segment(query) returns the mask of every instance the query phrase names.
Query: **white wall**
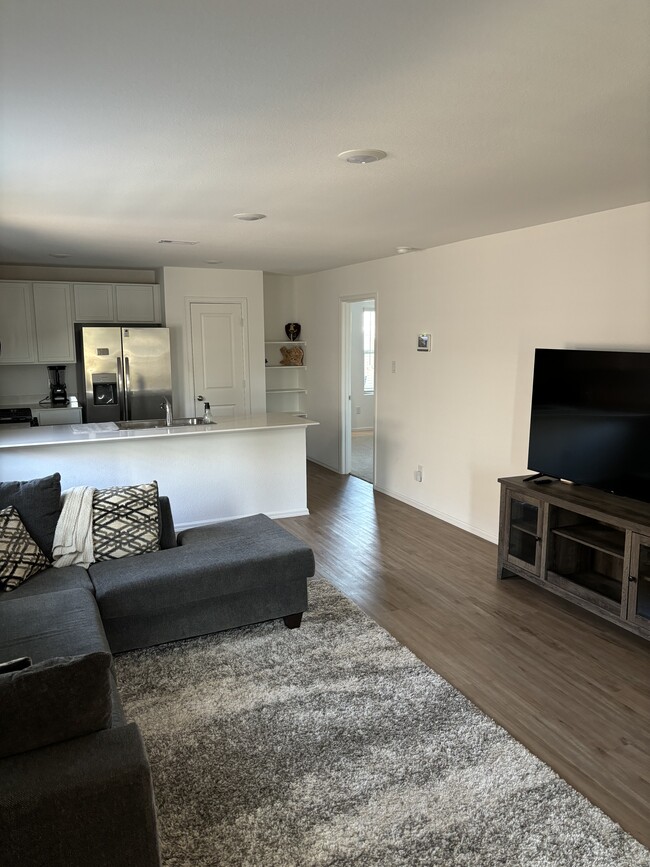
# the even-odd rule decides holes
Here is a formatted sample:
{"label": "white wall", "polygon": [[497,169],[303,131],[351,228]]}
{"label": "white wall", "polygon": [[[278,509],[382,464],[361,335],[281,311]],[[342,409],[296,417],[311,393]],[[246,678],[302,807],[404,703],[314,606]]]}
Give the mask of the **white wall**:
{"label": "white wall", "polygon": [[187,312],[187,302],[191,299],[210,301],[241,300],[245,302],[247,310],[249,346],[248,365],[252,413],[264,412],[266,407],[264,359],[264,311],[262,271],[246,271],[169,267],[163,269],[161,279],[165,302],[166,325],[170,328],[173,380],[174,410],[177,415],[195,415],[197,406],[192,386],[191,351],[191,337],[186,320]]}
{"label": "white wall", "polygon": [[[498,538],[498,477],[525,473],[534,347],[617,348],[650,349],[650,203],[633,206],[295,278],[296,315],[309,336],[310,416],[321,424],[308,432],[308,454],[312,459],[339,470],[340,297],[371,291],[377,294],[377,488],[490,540]],[[432,333],[432,352],[416,352],[418,332]],[[416,465],[424,466],[423,482],[414,481]]]}

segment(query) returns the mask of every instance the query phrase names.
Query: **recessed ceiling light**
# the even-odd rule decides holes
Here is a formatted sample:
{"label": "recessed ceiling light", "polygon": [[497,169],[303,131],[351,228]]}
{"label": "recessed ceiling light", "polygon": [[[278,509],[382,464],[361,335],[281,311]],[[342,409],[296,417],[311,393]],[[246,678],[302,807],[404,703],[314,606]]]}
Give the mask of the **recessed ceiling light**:
{"label": "recessed ceiling light", "polygon": [[386,151],[375,149],[358,149],[356,150],[348,150],[338,154],[338,158],[353,164],[363,164],[375,162],[384,159],[387,155]]}
{"label": "recessed ceiling light", "polygon": [[260,213],[245,213],[238,213],[233,215],[233,217],[239,220],[246,221],[258,221],[264,219],[267,215]]}
{"label": "recessed ceiling light", "polygon": [[418,248],[406,246],[398,246],[395,251],[399,254],[404,254],[412,252],[417,251]]}
{"label": "recessed ceiling light", "polygon": [[168,239],[162,239],[158,241],[159,244],[178,245],[197,245],[200,243],[197,241],[180,240]]}
{"label": "recessed ceiling light", "polygon": [[223,264],[223,260],[205,260],[205,263],[211,265],[216,265]]}
{"label": "recessed ceiling light", "polygon": [[69,258],[71,254],[65,253],[50,253],[49,256],[55,258],[63,259],[65,258]]}

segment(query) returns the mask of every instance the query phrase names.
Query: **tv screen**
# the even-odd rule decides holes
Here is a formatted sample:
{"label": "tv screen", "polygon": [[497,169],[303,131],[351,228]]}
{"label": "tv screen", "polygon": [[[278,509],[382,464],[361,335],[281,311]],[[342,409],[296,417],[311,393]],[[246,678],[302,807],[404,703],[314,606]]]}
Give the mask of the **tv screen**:
{"label": "tv screen", "polygon": [[650,352],[566,350],[562,349],[537,349],[535,355],[528,462],[529,468],[539,473],[594,487],[633,498],[650,501]]}

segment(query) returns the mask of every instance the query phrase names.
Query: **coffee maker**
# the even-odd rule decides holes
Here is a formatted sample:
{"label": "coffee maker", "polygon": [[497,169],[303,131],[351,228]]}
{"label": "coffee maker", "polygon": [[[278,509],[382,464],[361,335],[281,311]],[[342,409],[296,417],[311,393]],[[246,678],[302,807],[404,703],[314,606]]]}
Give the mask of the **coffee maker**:
{"label": "coffee maker", "polygon": [[48,375],[50,383],[50,398],[52,406],[64,406],[68,404],[66,386],[63,380],[63,373],[66,369],[66,365],[56,365],[54,366],[48,366]]}

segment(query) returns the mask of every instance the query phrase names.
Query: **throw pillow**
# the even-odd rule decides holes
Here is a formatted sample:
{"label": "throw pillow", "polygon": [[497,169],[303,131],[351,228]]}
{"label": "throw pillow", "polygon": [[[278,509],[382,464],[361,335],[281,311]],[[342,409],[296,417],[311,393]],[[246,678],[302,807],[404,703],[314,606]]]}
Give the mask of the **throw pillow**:
{"label": "throw pillow", "polygon": [[49,560],[28,532],[14,505],[7,508],[0,510],[0,590],[11,591],[32,576],[46,568],[49,564]]}
{"label": "throw pillow", "polygon": [[96,490],[93,499],[93,539],[94,557],[96,561],[125,557],[160,550],[160,523],[157,481],[146,484],[100,489]]}
{"label": "throw pillow", "polygon": [[59,472],[50,476],[29,481],[12,481],[0,483],[0,510],[12,505],[16,508],[28,532],[51,561],[54,535],[61,509],[61,478]]}
{"label": "throw pillow", "polygon": [[107,652],[96,652],[81,656],[52,658],[19,671],[0,675],[0,757],[13,755],[111,727],[112,700],[110,678],[111,654]]}

